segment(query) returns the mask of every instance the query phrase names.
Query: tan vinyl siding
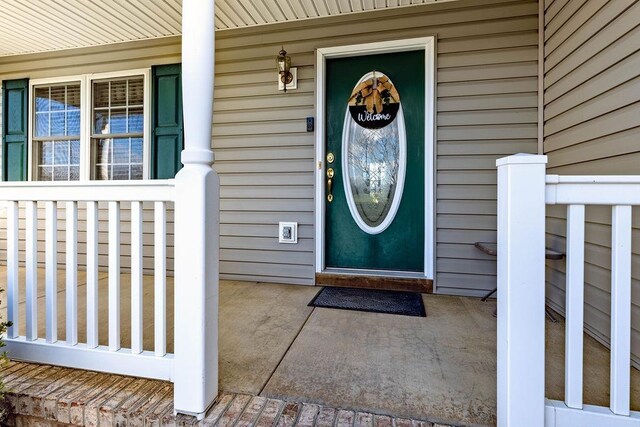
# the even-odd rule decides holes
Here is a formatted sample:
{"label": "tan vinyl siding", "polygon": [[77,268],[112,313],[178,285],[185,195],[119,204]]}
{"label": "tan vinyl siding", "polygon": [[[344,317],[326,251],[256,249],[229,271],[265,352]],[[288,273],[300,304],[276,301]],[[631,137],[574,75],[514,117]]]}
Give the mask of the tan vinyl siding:
{"label": "tan vinyl siding", "polygon": [[[536,152],[537,95],[537,1],[459,1],[451,3],[258,28],[218,32],[216,43],[216,87],[214,109],[214,145],[217,171],[221,174],[223,231],[221,270],[225,278],[313,283],[314,270],[314,135],[305,131],[305,117],[315,115],[315,48],[435,35],[437,39],[437,254],[437,284],[439,292],[479,295],[495,286],[495,259],[481,253],[472,246],[476,240],[495,241],[496,225],[496,158],[518,152]],[[274,57],[283,44],[299,73],[298,90],[284,94],[275,90]],[[281,220],[300,221],[301,240],[297,247],[279,245],[275,239],[277,223]]]}
{"label": "tan vinyl siding", "polygon": [[[545,21],[545,152],[549,157],[549,173],[584,175],[613,174],[627,174],[640,175],[640,43],[640,3],[634,0],[619,0],[607,2],[593,0],[567,1],[554,0],[546,2]],[[605,344],[609,344],[610,320],[611,210],[603,207],[588,207],[586,216],[585,287],[585,321],[587,329]],[[634,209],[632,247],[632,359],[637,366],[640,362],[640,244],[640,209]],[[564,312],[565,303],[565,262],[549,262],[547,270],[547,292],[552,305]],[[566,236],[566,208],[551,206],[548,210],[548,244],[563,250]]]}
{"label": "tan vinyl siding", "polygon": [[[436,35],[437,39],[437,160],[436,216],[437,280],[438,292],[473,295],[481,295],[495,286],[495,259],[473,248],[474,241],[496,241],[496,158],[519,152],[537,151],[537,0],[463,0],[424,6],[216,32],[216,81],[213,126],[213,145],[221,181],[221,277],[226,279],[313,284],[315,264],[314,220],[315,136],[306,132],[305,117],[315,116],[315,48]],[[50,76],[144,67],[152,64],[178,62],[180,46],[177,38],[71,51],[0,59],[1,78]],[[275,56],[283,45],[292,57],[293,65],[298,67],[298,89],[284,94],[276,90]],[[298,245],[278,244],[277,227],[278,221],[296,221],[300,224]]]}

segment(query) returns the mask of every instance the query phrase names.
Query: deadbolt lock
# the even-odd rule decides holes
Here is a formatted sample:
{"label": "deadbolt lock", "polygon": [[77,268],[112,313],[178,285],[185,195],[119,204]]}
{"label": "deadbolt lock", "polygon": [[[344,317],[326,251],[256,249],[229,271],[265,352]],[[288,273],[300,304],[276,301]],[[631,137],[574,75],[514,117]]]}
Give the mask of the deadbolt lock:
{"label": "deadbolt lock", "polygon": [[332,164],[334,162],[335,158],[333,153],[329,152],[326,157],[329,164]]}

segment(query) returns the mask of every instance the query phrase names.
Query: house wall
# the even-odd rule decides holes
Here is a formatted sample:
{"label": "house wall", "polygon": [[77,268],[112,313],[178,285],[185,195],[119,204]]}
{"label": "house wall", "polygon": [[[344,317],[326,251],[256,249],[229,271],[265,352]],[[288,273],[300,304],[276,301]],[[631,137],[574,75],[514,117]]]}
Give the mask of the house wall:
{"label": "house wall", "polygon": [[[554,174],[594,175],[601,174],[640,174],[640,43],[640,2],[632,0],[619,0],[607,2],[592,0],[547,0],[545,4],[545,44],[544,149],[549,158],[548,172]],[[610,318],[611,210],[603,207],[588,207],[586,215],[585,280],[585,321],[587,329],[603,343],[609,344]],[[640,209],[634,209],[632,247],[632,347],[633,359],[637,366],[640,361]],[[547,270],[547,294],[551,304],[563,313],[565,305],[565,262],[549,262]],[[564,250],[566,207],[553,207],[548,210],[548,245]]]}
{"label": "house wall", "polygon": [[[312,283],[314,274],[314,134],[305,132],[305,117],[315,115],[315,48],[433,35],[437,36],[437,234],[437,287],[439,292],[479,295],[495,286],[495,260],[473,248],[474,241],[496,241],[496,182],[495,159],[515,152],[536,152],[537,28],[537,1],[459,1],[449,3],[241,30],[217,32],[216,45],[216,100],[214,106],[214,145],[222,186],[222,248],[221,270],[226,278]],[[283,44],[299,71],[298,90],[282,94],[275,90],[274,58]],[[277,244],[277,221],[291,220],[300,222],[300,243],[295,247]]]}
{"label": "house wall", "polygon": [[[315,271],[314,214],[314,134],[306,132],[305,117],[315,116],[315,48],[435,35],[437,39],[437,74],[436,197],[437,291],[465,295],[480,295],[495,286],[495,260],[473,248],[474,241],[496,241],[496,158],[520,152],[537,152],[537,0],[464,0],[460,1],[220,32],[216,34],[216,81],[213,125],[213,146],[216,157],[215,167],[221,178],[221,277],[226,279],[313,284]],[[48,54],[0,59],[0,78],[37,77],[139,67],[179,61],[179,40],[170,38],[149,42],[141,42]],[[274,57],[284,44],[298,70],[298,89],[284,94],[276,89]],[[300,224],[298,245],[277,244],[277,222],[296,221]]]}

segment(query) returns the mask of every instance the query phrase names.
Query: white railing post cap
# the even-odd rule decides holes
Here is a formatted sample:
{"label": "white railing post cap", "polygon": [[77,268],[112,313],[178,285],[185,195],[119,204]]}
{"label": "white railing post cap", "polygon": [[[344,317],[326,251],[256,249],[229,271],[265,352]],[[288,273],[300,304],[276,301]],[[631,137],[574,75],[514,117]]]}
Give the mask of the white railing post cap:
{"label": "white railing post cap", "polygon": [[522,164],[547,164],[547,155],[539,155],[523,153],[519,153],[517,154],[501,158],[496,160],[496,167],[507,165]]}

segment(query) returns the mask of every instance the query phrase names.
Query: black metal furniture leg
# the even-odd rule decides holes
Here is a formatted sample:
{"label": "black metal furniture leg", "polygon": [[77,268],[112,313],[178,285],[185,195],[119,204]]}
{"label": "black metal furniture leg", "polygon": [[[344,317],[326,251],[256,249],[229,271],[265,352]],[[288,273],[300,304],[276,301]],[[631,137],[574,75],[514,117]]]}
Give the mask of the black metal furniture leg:
{"label": "black metal furniture leg", "polygon": [[480,300],[484,302],[485,301],[492,295],[497,291],[497,288],[496,288],[484,296],[484,297]]}

